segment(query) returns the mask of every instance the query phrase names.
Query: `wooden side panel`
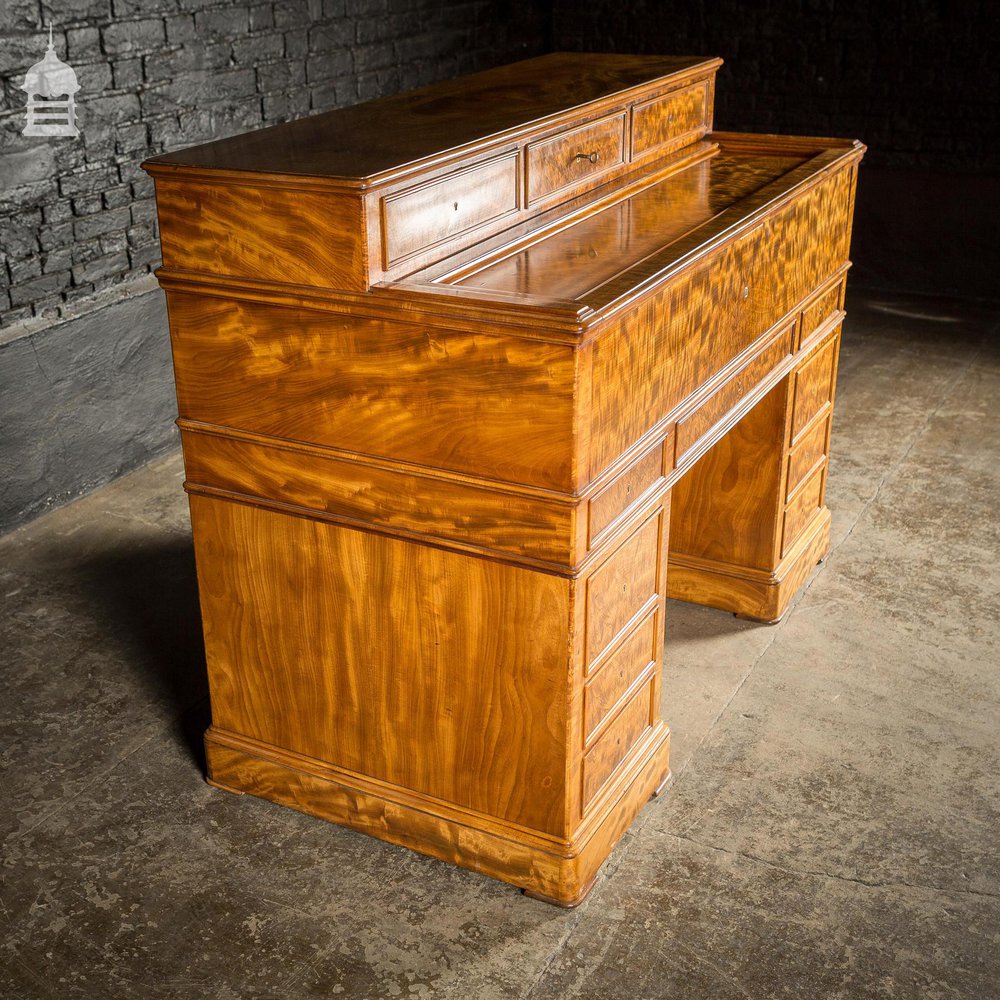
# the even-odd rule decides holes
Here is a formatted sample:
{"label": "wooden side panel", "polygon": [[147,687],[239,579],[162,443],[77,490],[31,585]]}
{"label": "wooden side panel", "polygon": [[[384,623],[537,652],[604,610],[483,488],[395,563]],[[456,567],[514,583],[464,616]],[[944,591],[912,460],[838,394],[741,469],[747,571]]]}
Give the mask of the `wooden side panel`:
{"label": "wooden side panel", "polygon": [[505,337],[425,329],[415,324],[317,312],[175,291],[168,293],[178,404],[181,417],[257,433],[511,482],[564,490],[572,488],[574,360],[572,347]]}
{"label": "wooden side panel", "polygon": [[598,337],[594,347],[590,476],[594,477],[786,314],[847,261],[853,173],[845,168],[816,186],[738,242],[719,249],[684,276],[643,301]]}
{"label": "wooden side panel", "polygon": [[364,290],[369,287],[363,203],[359,195],[314,190],[274,187],[264,181],[258,186],[207,183],[159,176],[156,181],[156,197],[164,266],[205,273],[331,288]]}
{"label": "wooden side panel", "polygon": [[334,525],[194,495],[191,500],[214,727],[549,834],[565,834],[564,797],[568,666],[568,579]]}

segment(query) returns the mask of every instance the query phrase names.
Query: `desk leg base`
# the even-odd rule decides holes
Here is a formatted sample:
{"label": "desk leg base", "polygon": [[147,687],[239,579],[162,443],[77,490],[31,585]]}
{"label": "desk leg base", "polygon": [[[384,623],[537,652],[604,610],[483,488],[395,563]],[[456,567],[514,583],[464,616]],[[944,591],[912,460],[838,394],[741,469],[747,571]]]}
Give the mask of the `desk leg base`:
{"label": "desk leg base", "polygon": [[807,529],[772,573],[757,569],[718,563],[670,552],[667,579],[667,597],[732,612],[741,618],[767,624],[776,624],[787,610],[792,600],[816,565],[825,560],[829,550],[831,516],[828,508],[821,508]]}
{"label": "desk leg base", "polygon": [[577,906],[590,890],[601,865],[654,791],[661,787],[669,770],[669,730],[660,722],[638,748],[632,762],[615,783],[597,814],[588,817],[569,840],[526,828],[403,788],[340,769],[329,764],[212,727],[205,736],[210,784],[228,791],[245,792],[515,885],[533,897],[564,907]]}

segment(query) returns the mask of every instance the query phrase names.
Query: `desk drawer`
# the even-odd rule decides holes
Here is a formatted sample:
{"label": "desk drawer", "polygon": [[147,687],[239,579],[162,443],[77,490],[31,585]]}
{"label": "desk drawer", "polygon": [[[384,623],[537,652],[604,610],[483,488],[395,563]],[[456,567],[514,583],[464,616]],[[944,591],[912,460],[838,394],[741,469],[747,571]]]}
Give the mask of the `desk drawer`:
{"label": "desk drawer", "polygon": [[634,106],[632,110],[631,151],[633,159],[654,150],[664,153],[681,146],[707,130],[708,92],[708,81]]}
{"label": "desk drawer", "polygon": [[639,624],[598,670],[584,690],[584,743],[589,744],[594,734],[612,713],[620,700],[648,669],[654,666],[659,657],[660,647],[660,617],[654,610]]}
{"label": "desk drawer", "polygon": [[788,467],[786,499],[790,498],[821,460],[826,458],[830,419],[827,417],[818,421],[812,426],[791,451],[788,458]]}
{"label": "desk drawer", "polygon": [[803,309],[800,342],[804,343],[817,329],[840,309],[841,297],[843,289],[843,282],[839,282],[822,293]]}
{"label": "desk drawer", "polygon": [[593,545],[607,530],[618,522],[656,487],[663,482],[665,444],[661,443],[638,459],[589,500],[588,507],[588,544]]}
{"label": "desk drawer", "polygon": [[791,429],[791,445],[795,444],[806,427],[822,408],[833,399],[833,394],[839,336],[839,331],[810,356],[794,374],[794,396]]}
{"label": "desk drawer", "polygon": [[696,445],[735,407],[750,393],[783,361],[791,355],[794,325],[789,325],[759,353],[735,373],[693,411],[679,421],[676,430],[677,462]]}
{"label": "desk drawer", "polygon": [[589,670],[605,651],[656,594],[660,544],[660,524],[662,515],[659,513],[646,521],[616,550],[612,556],[589,577],[586,584],[586,660]]}
{"label": "desk drawer", "polygon": [[822,506],[825,481],[825,462],[812,475],[796,494],[785,510],[782,537],[782,558],[786,555],[807,526],[815,513]]}
{"label": "desk drawer", "polygon": [[583,809],[587,807],[625,761],[642,736],[651,728],[654,684],[652,678],[630,700],[584,758],[583,773]]}
{"label": "desk drawer", "polygon": [[528,145],[526,162],[528,202],[532,203],[560,191],[569,190],[624,163],[625,114],[621,113],[601,119],[546,140]]}
{"label": "desk drawer", "polygon": [[382,218],[386,268],[403,259],[517,210],[517,155],[514,151],[382,199]]}

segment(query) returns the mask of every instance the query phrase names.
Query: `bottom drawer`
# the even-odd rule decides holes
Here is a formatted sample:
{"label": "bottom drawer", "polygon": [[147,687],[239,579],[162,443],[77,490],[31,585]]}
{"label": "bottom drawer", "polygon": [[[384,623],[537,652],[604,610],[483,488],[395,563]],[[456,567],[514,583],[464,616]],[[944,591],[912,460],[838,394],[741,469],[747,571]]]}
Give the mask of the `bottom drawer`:
{"label": "bottom drawer", "polygon": [[606,785],[640,739],[651,727],[654,679],[649,680],[624,707],[584,759],[583,772],[583,809],[587,808],[601,790]]}
{"label": "bottom drawer", "polygon": [[826,456],[830,419],[827,417],[816,422],[813,427],[806,432],[789,454],[788,463],[786,501],[789,500],[808,476]]}
{"label": "bottom drawer", "polygon": [[786,507],[782,537],[782,558],[786,555],[807,526],[815,512],[822,506],[826,467],[825,461],[815,471]]}

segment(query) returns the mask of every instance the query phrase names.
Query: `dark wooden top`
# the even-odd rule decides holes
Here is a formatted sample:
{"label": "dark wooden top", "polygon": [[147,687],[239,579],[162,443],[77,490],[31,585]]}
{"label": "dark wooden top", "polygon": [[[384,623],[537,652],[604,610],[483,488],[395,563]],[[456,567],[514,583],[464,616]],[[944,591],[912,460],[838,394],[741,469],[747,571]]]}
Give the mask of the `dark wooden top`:
{"label": "dark wooden top", "polygon": [[555,53],[395,95],[150,158],[145,165],[157,172],[158,167],[182,167],[271,173],[370,182],[380,175],[477,144],[626,91],[673,75],[684,76],[719,65],[722,60],[701,57]]}

